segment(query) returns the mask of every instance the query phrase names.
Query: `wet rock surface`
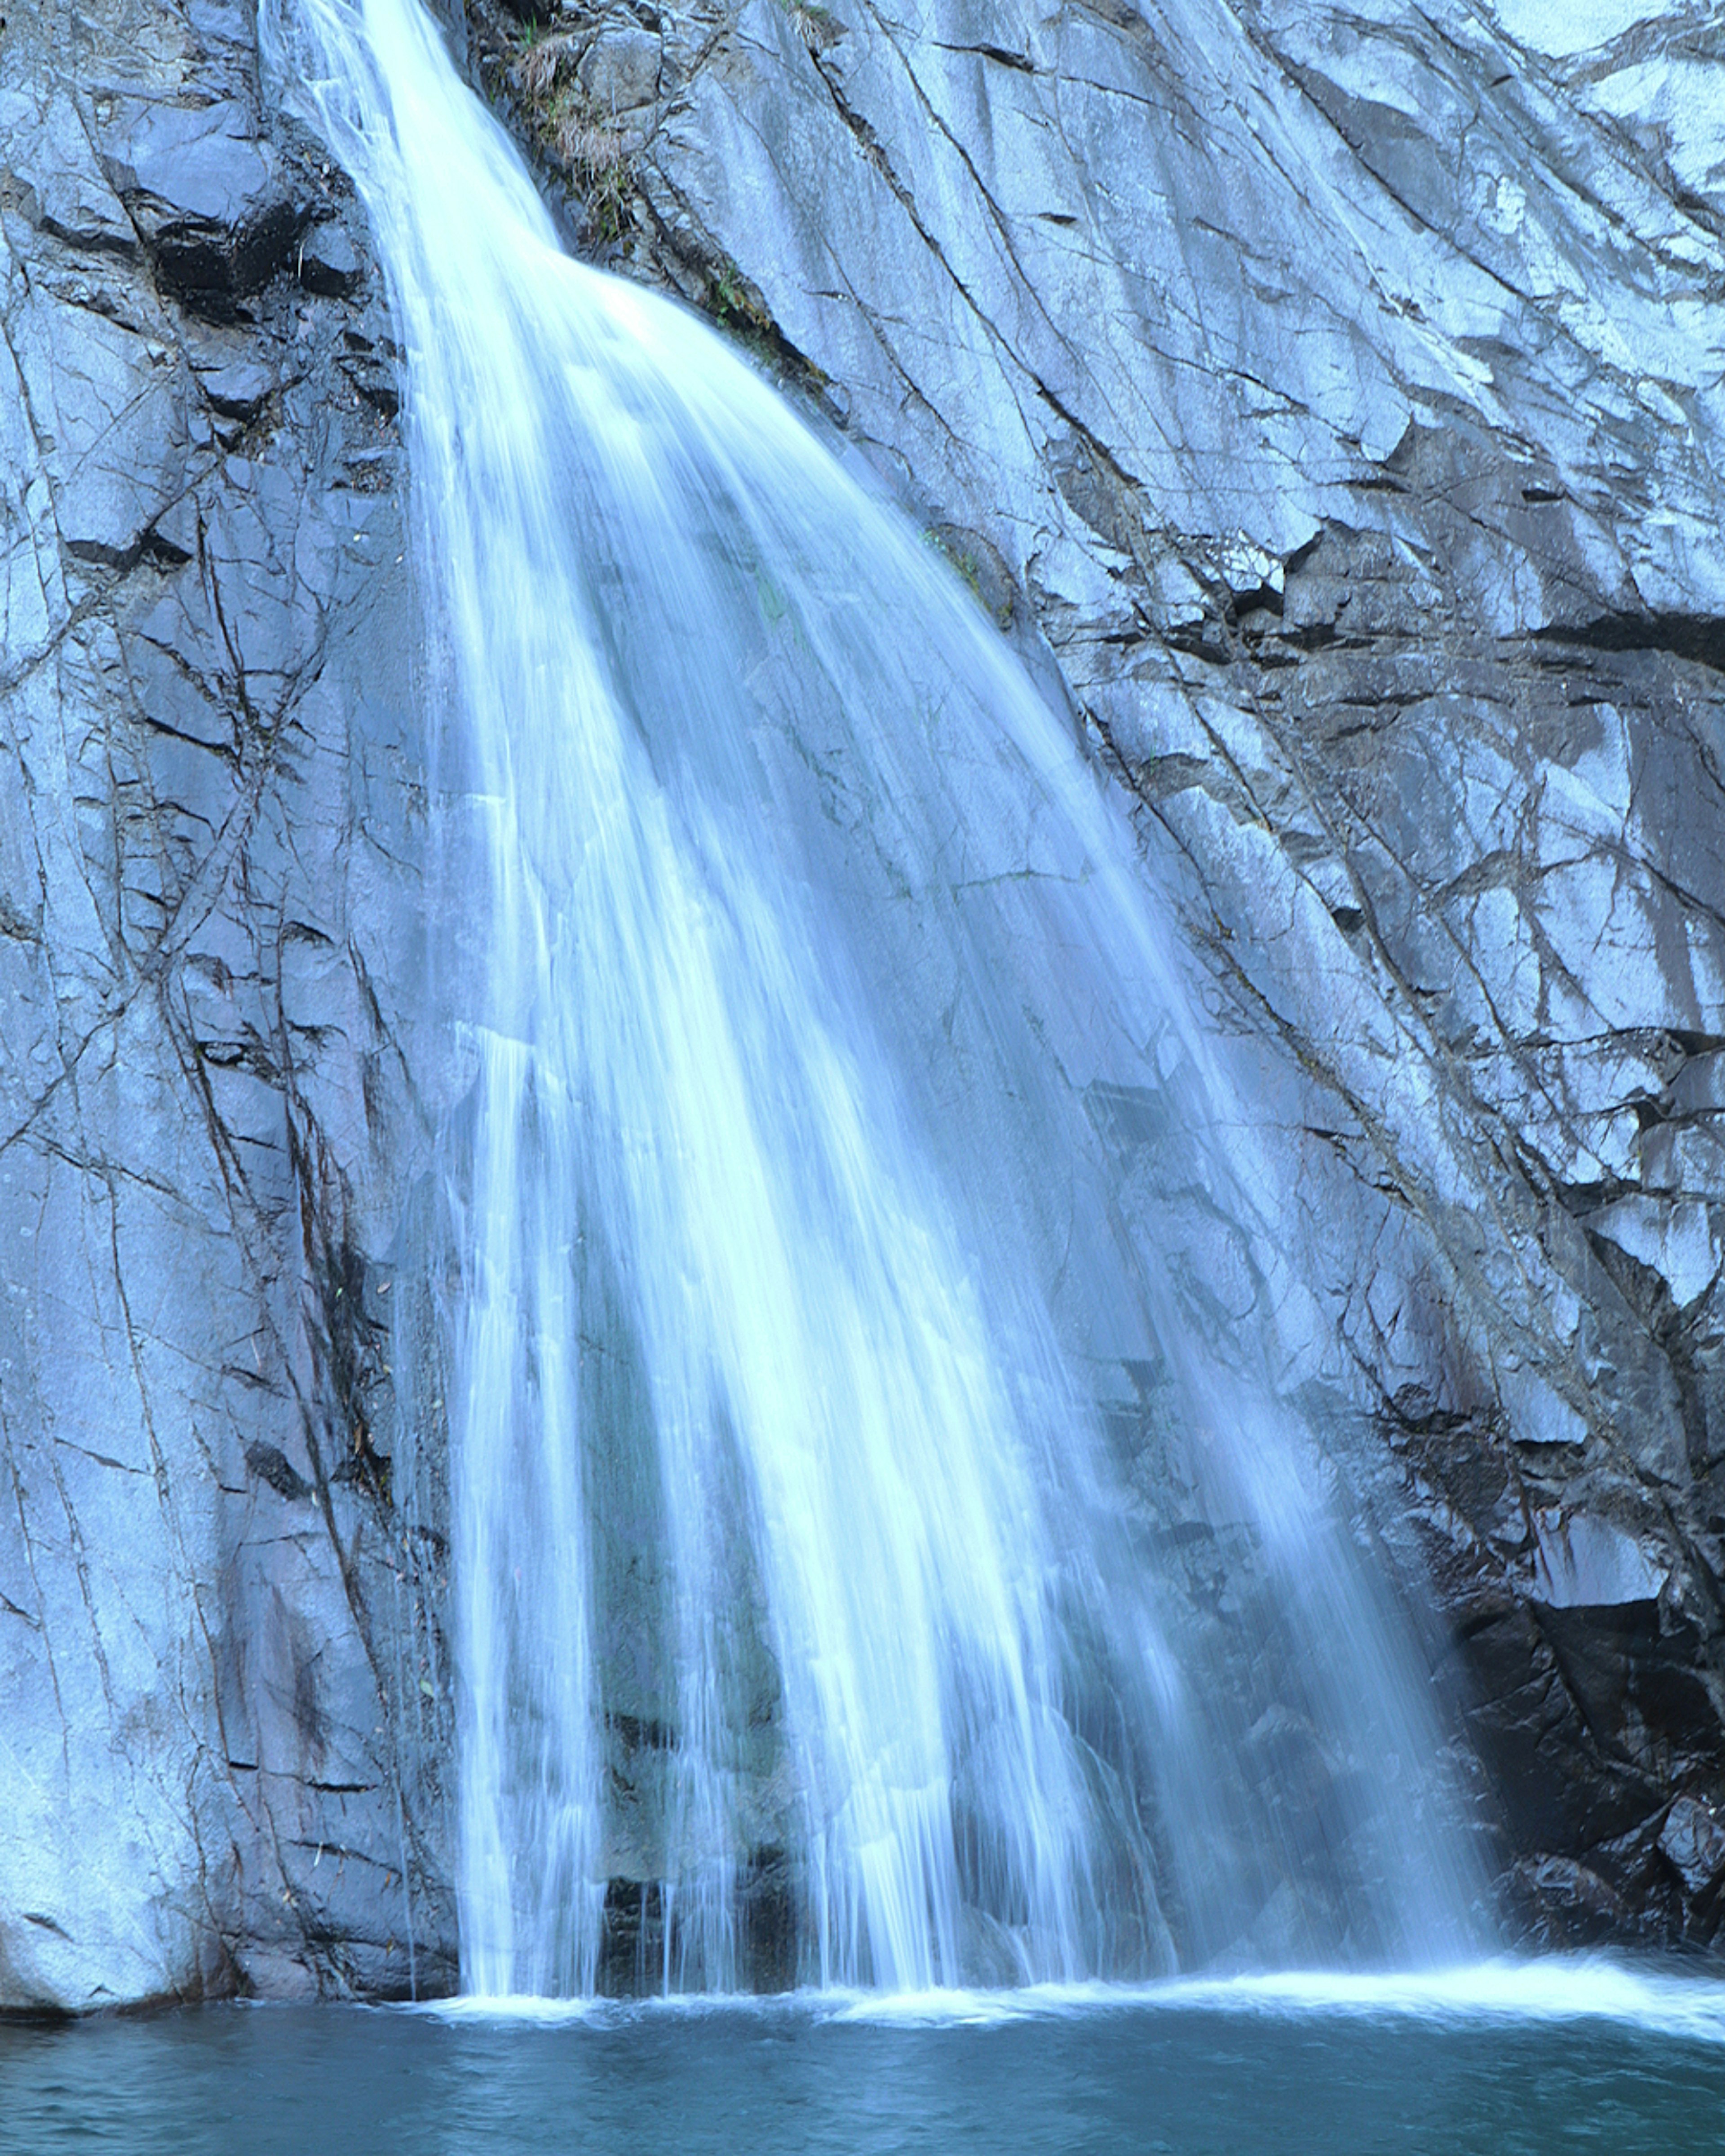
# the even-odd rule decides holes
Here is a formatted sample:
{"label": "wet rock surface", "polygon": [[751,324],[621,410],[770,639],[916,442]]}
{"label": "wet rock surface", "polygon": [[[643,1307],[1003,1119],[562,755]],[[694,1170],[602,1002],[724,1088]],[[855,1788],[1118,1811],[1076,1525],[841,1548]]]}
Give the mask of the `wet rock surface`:
{"label": "wet rock surface", "polygon": [[[911,505],[1130,797],[1276,1148],[1261,1237],[1291,1394],[1326,1423],[1389,1543],[1439,1590],[1434,1666],[1461,1704],[1480,1827],[1530,1936],[1710,1942],[1725,1878],[1725,1289],[1724,571],[1717,548],[1724,259],[1717,45],[1706,8],[1243,5],[721,5],[515,14],[486,3],[465,26],[470,59],[590,253],[685,295],[747,343]],[[8,1799],[0,1808],[0,2006],[81,2007],[208,1989],[434,1991],[453,1978],[439,1394],[392,1262],[412,1239],[429,1126],[454,1083],[424,1029],[427,742],[414,685],[393,349],[362,219],[318,146],[261,103],[251,10],[186,0],[28,0],[0,30],[0,721],[7,777],[0,839],[0,1681]],[[607,1912],[617,1983],[651,1949],[660,1914],[621,1852]],[[649,1717],[607,1732],[623,1778],[664,1750]],[[768,1865],[755,1898],[770,1960],[778,1887]]]}
{"label": "wet rock surface", "polygon": [[405,574],[389,326],[341,174],[261,109],[250,10],[146,0],[78,8],[24,0],[0,30],[0,2009],[76,2009],[214,1991],[398,1993],[451,1981],[441,1782],[449,1713],[434,1630],[442,1553],[407,1529],[412,1490],[393,1489],[388,1250],[423,1137],[412,1052],[419,1013],[424,745],[411,680],[417,634]]}
{"label": "wet rock surface", "polygon": [[[1301,1283],[1280,1309],[1290,1394],[1312,1404],[1445,1614],[1433,1659],[1464,1705],[1478,1806],[1516,1922],[1535,1938],[1711,1940],[1720,1914],[1711,1809],[1725,1793],[1722,1319],[1725,997],[1725,574],[1718,552],[1724,145],[1716,27],[1704,8],[1250,4],[809,6],[475,13],[475,64],[601,255],[706,306],[863,449],[1071,707],[1095,753],[1135,796],[1153,872],[1169,880],[1280,1153],[1263,1277]],[[590,110],[590,57],[653,37],[659,55],[611,118]],[[603,171],[568,150],[572,121],[614,126]]]}

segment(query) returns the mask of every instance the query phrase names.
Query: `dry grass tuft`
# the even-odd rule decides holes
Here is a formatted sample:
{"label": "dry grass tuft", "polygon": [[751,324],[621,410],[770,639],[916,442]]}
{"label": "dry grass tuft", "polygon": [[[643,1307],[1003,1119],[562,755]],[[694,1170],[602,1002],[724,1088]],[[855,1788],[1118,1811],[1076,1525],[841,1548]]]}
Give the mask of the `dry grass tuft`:
{"label": "dry grass tuft", "polygon": [[579,35],[567,32],[541,33],[531,28],[510,66],[511,80],[543,145],[588,197],[583,221],[588,233],[607,242],[619,238],[624,227],[639,145],[620,126],[600,116],[573,74],[582,49]]}
{"label": "dry grass tuft", "polygon": [[596,122],[573,104],[566,106],[557,119],[552,140],[557,155],[564,163],[593,183],[618,172],[629,161],[624,135],[619,128]]}
{"label": "dry grass tuft", "polygon": [[577,43],[570,34],[547,34],[536,38],[523,53],[512,70],[517,88],[530,106],[542,106],[552,95],[562,61],[574,53]]}
{"label": "dry grass tuft", "polygon": [[811,54],[818,54],[838,41],[844,33],[826,7],[816,0],[787,0],[787,8],[794,30]]}

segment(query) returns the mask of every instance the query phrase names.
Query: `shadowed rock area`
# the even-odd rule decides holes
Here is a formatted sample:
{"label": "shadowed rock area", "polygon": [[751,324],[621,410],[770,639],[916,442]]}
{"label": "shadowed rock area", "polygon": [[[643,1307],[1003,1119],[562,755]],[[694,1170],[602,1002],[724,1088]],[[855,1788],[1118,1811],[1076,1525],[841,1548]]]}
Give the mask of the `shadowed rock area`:
{"label": "shadowed rock area", "polygon": [[[1288,1391],[1322,1424],[1416,1598],[1437,1587],[1430,1647],[1515,1923],[1535,1938],[1711,1941],[1725,1876],[1722,1262],[1725,1262],[1725,568],[1719,556],[1725,113],[1714,12],[1634,5],[1158,5],[616,8],[520,18],[481,0],[465,33],[470,69],[511,119],[588,252],[690,298],[750,345],[910,506],[1136,803],[1148,867],[1178,893],[1209,1003],[1261,1104],[1275,1173],[1260,1195]],[[347,183],[315,142],[262,108],[249,8],[11,0],[0,38],[0,2006],[77,2008],[212,1990],[425,1992],[453,1981],[439,1399],[414,1313],[391,1308],[434,1121],[461,1086],[425,1011],[427,728],[419,707],[388,316]],[[620,1971],[659,1922],[647,1849],[608,1896]],[[648,1786],[665,1736],[649,1712],[607,1731],[614,1775]],[[776,1881],[757,1892],[770,1959]]]}

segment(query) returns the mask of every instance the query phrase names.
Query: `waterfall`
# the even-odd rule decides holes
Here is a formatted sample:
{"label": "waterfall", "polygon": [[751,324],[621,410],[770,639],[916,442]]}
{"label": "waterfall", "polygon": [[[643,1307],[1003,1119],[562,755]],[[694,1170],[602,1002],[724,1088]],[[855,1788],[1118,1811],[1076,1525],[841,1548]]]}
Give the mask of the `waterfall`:
{"label": "waterfall", "polygon": [[481,1994],[839,1982],[892,1988],[1143,1974],[1211,1960],[1435,1958],[1466,1948],[1480,1886],[1445,1800],[1428,1686],[1387,1595],[1342,1527],[1322,1450],[1272,1388],[1277,1351],[1253,1196],[1271,1174],[1183,980],[1173,937],[1122,812],[954,576],[719,337],[679,307],[567,259],[520,160],[465,86],[417,0],[285,0],[265,25],[274,64],[362,190],[400,324],[419,572],[445,739],[434,814],[467,932],[439,971],[471,1085],[442,1138],[459,1726],[459,1898],[464,1984]]}

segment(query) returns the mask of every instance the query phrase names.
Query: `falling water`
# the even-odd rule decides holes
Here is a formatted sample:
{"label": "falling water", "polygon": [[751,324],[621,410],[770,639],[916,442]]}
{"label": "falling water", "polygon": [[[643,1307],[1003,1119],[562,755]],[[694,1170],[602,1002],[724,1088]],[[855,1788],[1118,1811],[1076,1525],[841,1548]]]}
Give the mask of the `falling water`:
{"label": "falling water", "polygon": [[441,797],[443,860],[483,863],[470,906],[483,964],[443,969],[472,1063],[471,1094],[444,1136],[459,1725],[459,1892],[464,1983],[480,1993],[845,1981],[893,1988],[1153,1973],[1183,1960],[1437,1957],[1464,1948],[1476,1881],[1445,1811],[1431,1715],[1385,1603],[1332,1518],[1322,1457],[1269,1385],[1277,1352],[1251,1194],[1266,1171],[1238,1126],[1123,818],[957,582],[715,334],[675,306],[565,259],[521,164],[465,87],[417,0],[295,0],[270,49],[365,195],[401,324],[421,572],[451,747]]}

